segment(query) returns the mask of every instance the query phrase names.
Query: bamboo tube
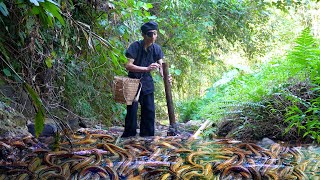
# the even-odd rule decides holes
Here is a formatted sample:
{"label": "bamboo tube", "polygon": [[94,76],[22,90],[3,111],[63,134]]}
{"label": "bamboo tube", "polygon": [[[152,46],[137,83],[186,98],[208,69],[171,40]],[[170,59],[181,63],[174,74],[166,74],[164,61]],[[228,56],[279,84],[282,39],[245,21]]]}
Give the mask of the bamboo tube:
{"label": "bamboo tube", "polygon": [[197,138],[202,132],[205,128],[211,125],[213,123],[209,120],[206,120],[205,123],[203,123],[199,129],[188,139],[188,141],[192,141],[192,140]]}

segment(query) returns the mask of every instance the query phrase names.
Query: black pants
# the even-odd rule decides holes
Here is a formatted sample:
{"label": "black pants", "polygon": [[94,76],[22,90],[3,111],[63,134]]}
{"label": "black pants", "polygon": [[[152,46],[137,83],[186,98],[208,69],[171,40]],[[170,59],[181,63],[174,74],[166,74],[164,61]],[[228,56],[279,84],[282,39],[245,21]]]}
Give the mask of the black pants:
{"label": "black pants", "polygon": [[[155,118],[155,112],[154,97],[154,93],[150,93],[145,95],[141,94],[139,100],[139,102],[141,106],[141,111],[140,132],[140,136],[154,136],[154,132],[155,126],[154,128]],[[138,102],[133,102],[133,104],[127,106],[127,114],[125,120],[125,127],[124,132],[122,136],[123,137],[135,136],[136,134],[137,124],[137,120]]]}

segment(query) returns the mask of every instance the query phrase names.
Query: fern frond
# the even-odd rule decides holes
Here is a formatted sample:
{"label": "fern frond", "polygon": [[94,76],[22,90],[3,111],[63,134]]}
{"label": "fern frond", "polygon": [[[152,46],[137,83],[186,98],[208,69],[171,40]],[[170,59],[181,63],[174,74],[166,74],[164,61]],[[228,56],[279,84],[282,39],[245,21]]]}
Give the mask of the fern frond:
{"label": "fern frond", "polygon": [[317,48],[316,47],[316,41],[312,35],[310,29],[311,28],[308,28],[304,29],[299,37],[295,40],[296,44],[296,45],[292,51],[288,56],[288,60],[293,62],[304,66],[305,68],[310,67],[311,64],[314,60],[315,59],[319,58],[319,52]]}

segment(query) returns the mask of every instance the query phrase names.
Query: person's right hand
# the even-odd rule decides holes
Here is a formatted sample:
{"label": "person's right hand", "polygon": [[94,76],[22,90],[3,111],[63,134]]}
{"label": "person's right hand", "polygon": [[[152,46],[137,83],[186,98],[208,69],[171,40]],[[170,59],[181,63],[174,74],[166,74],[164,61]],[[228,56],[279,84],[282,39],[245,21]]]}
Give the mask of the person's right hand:
{"label": "person's right hand", "polygon": [[160,67],[160,64],[156,63],[153,63],[148,66],[148,70],[149,72],[157,69]]}

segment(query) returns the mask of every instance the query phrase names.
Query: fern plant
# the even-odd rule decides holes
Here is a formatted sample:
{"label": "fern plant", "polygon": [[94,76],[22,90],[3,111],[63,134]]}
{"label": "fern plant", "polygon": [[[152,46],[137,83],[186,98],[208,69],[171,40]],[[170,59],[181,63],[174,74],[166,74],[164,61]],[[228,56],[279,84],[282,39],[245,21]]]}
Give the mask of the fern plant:
{"label": "fern plant", "polygon": [[296,44],[292,52],[288,55],[287,59],[292,62],[302,66],[304,71],[301,71],[300,66],[296,66],[298,71],[301,72],[306,72],[304,73],[310,72],[310,74],[304,74],[307,76],[311,78],[312,79],[316,78],[319,74],[318,75],[317,71],[319,67],[319,61],[320,49],[316,47],[316,42],[313,36],[311,35],[310,28],[305,28],[302,32],[300,36],[295,40]]}
{"label": "fern plant", "polygon": [[[289,125],[285,132],[287,133],[292,128],[296,127],[299,135],[303,130],[303,137],[309,136],[313,139],[320,143],[320,120],[319,116],[320,110],[320,95],[319,91],[320,87],[319,71],[319,63],[320,51],[315,42],[316,42],[310,32],[310,28],[307,28],[301,32],[303,33],[295,40],[297,44],[293,50],[288,56],[288,60],[301,65],[304,69],[305,75],[304,73],[305,78],[309,78],[314,87],[312,93],[316,98],[311,99],[309,103],[294,102],[292,106],[288,107],[287,110],[285,122],[289,122]],[[303,105],[305,109],[298,106]],[[302,69],[296,69],[300,71]]]}

